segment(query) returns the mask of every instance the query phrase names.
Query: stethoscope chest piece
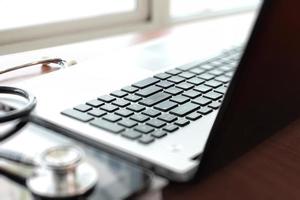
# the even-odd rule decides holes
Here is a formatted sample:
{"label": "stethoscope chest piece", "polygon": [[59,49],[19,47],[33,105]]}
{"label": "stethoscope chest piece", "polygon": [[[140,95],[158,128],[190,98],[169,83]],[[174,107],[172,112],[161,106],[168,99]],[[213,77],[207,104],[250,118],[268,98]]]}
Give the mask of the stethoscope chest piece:
{"label": "stethoscope chest piece", "polygon": [[97,182],[98,176],[96,171],[91,165],[86,162],[82,161],[82,152],[78,149],[73,147],[67,146],[59,146],[48,149],[43,153],[42,153],[37,162],[38,162],[40,167],[37,167],[35,171],[32,176],[27,179],[27,186],[33,194],[37,195],[41,197],[57,199],[75,197],[83,195],[87,193],[93,189]]}

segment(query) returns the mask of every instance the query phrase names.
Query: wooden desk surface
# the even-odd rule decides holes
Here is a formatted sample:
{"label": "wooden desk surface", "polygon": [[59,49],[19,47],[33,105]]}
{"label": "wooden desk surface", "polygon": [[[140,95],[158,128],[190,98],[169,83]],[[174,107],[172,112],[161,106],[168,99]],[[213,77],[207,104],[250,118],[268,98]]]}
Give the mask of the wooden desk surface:
{"label": "wooden desk surface", "polygon": [[201,182],[193,185],[183,185],[169,184],[163,191],[163,199],[170,199],[174,200],[185,199],[241,199],[245,200],[260,199],[264,200],[268,199],[273,200],[278,199],[300,199],[300,192],[299,188],[300,184],[300,148],[299,144],[300,140],[300,120],[285,129],[279,132],[256,147],[242,157]]}
{"label": "wooden desk surface", "polygon": [[[256,147],[239,159],[199,183],[191,184],[170,184],[166,187],[162,189],[149,192],[138,197],[140,199],[163,200],[200,199],[253,199],[268,199],[272,200],[277,199],[300,199],[300,133],[300,121],[297,121],[289,127],[279,132],[275,135]],[[122,45],[123,46],[146,42],[152,39],[167,37],[175,33],[176,35],[176,30],[170,29],[165,29],[167,30],[140,34],[135,34],[131,37],[124,38]],[[0,81],[2,85],[8,83],[30,78],[53,70],[46,68],[33,68],[6,75]],[[180,33],[179,36],[185,38],[189,32],[184,33],[185,29],[190,30],[194,25],[196,30],[197,25],[189,24],[186,28],[183,26],[178,29]]]}

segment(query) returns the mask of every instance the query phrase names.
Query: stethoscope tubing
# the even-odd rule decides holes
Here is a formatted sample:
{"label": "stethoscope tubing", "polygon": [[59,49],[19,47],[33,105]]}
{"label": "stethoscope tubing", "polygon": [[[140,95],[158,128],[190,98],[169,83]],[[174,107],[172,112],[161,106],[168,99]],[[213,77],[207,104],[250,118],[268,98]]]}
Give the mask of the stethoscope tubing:
{"label": "stethoscope tubing", "polygon": [[3,123],[26,117],[30,116],[29,115],[34,109],[36,105],[37,101],[36,102],[36,97],[24,90],[19,88],[6,86],[0,86],[0,94],[10,94],[20,96],[26,99],[27,100],[27,104],[23,107],[21,109],[17,109],[10,111],[5,114],[0,116],[0,123]]}

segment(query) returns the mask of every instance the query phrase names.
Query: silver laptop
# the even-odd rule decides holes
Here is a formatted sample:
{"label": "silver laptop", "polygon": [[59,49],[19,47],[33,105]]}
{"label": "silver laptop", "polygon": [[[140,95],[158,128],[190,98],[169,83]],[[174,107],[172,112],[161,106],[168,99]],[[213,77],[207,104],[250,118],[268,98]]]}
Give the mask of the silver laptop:
{"label": "silver laptop", "polygon": [[[129,54],[123,52],[102,58],[100,62],[91,61],[75,67],[58,71],[17,85],[37,95],[38,103],[35,113],[36,121],[70,136],[119,156],[163,176],[176,181],[184,181],[190,179],[195,173],[200,161],[199,157],[203,151],[210,131],[225,93],[239,61],[243,47],[236,47],[207,58],[191,62],[184,65],[149,70],[126,61]],[[98,64],[99,67],[90,67]]]}

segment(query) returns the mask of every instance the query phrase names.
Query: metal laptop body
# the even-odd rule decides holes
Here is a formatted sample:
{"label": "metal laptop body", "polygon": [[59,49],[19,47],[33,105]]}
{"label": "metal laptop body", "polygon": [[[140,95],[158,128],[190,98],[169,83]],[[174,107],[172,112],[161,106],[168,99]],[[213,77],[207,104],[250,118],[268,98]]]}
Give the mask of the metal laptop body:
{"label": "metal laptop body", "polygon": [[258,144],[268,137],[290,125],[300,117],[300,65],[299,61],[300,55],[300,40],[299,36],[300,30],[300,23],[298,19],[300,4],[298,1],[288,0],[280,0],[276,1],[266,0],[263,5],[252,34],[238,68],[232,80],[207,142],[201,161],[198,172],[198,177],[205,176],[248,151],[254,146]]}
{"label": "metal laptop body", "polygon": [[[36,95],[38,102],[35,113],[38,122],[50,127],[62,133],[75,138],[102,149],[142,166],[170,179],[178,181],[185,181],[191,179],[197,170],[200,160],[194,159],[202,153],[215,118],[217,114],[217,109],[209,115],[194,122],[172,134],[167,138],[150,145],[145,145],[125,139],[119,135],[103,130],[62,115],[61,112],[67,108],[74,106],[95,98],[101,95],[107,94],[160,72],[166,71],[166,68],[161,69],[157,66],[156,70],[149,70],[141,67],[138,62],[133,63],[132,60],[139,61],[141,48],[137,52],[134,57],[130,52],[122,52],[109,56],[101,58],[101,62],[93,60],[77,66],[41,76],[25,82],[19,83],[17,86],[25,89]],[[198,52],[200,56],[205,54],[208,59],[216,54],[208,48],[200,48]],[[214,41],[219,50],[223,48],[224,40],[216,35]],[[202,45],[208,47],[209,45],[205,38],[200,38],[198,42]],[[89,66],[99,65],[102,69],[89,68]],[[178,66],[171,65],[167,69],[172,69]],[[232,36],[233,40],[236,41],[236,36]],[[127,60],[131,57],[131,61]],[[205,56],[202,56],[204,61]]]}

